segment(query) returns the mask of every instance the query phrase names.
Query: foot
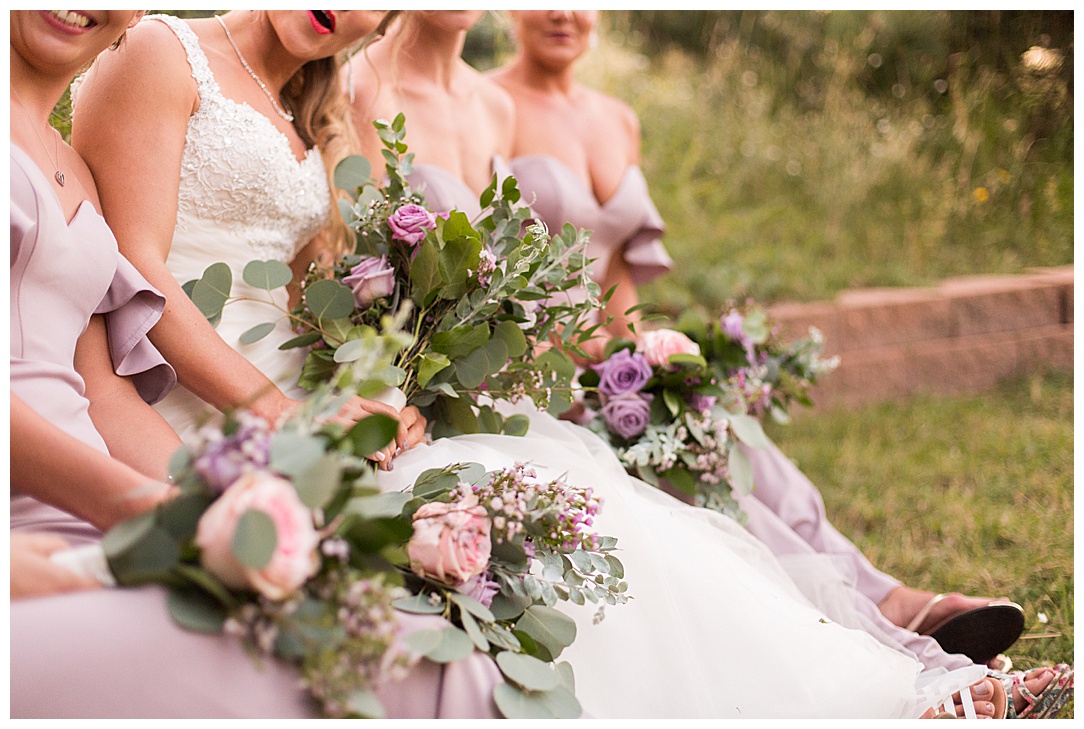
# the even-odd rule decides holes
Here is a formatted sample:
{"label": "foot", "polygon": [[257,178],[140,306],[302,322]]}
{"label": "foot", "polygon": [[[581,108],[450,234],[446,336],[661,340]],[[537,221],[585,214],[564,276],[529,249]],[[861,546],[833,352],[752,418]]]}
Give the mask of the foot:
{"label": "foot", "polygon": [[[1031,693],[1035,696],[1039,696],[1049,685],[1055,676],[1055,672],[1049,668],[1038,668],[1026,673],[1024,677],[1024,684]],[[1011,699],[1013,702],[1013,706],[1017,713],[1024,711],[1028,707],[1029,703],[1020,692],[1019,687],[1013,686]]]}
{"label": "foot", "polygon": [[[918,590],[901,585],[893,590],[878,606],[881,613],[894,624],[905,628],[936,594]],[[967,596],[957,593],[949,593],[937,603],[915,631],[920,634],[926,634],[948,618],[960,613],[989,605],[994,599]]]}
{"label": "foot", "polygon": [[[993,719],[998,712],[998,708],[993,701],[998,694],[1003,695],[1003,691],[999,691],[996,678],[988,677],[972,685],[969,689],[977,719]],[[920,718],[924,719],[937,718],[953,718],[942,707],[928,709]],[[954,710],[956,718],[965,718],[965,713],[959,692],[953,695]]]}

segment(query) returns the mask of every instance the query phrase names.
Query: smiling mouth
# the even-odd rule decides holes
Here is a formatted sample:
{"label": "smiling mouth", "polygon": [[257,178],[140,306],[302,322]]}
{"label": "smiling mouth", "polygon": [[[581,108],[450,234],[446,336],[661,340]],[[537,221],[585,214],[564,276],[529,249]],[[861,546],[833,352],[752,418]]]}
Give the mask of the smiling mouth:
{"label": "smiling mouth", "polygon": [[334,32],[336,23],[334,15],[331,11],[323,10],[309,10],[310,14],[314,22],[317,32],[324,33],[330,33]]}
{"label": "smiling mouth", "polygon": [[62,23],[69,26],[79,28],[86,28],[94,22],[88,17],[76,11],[54,10],[48,11],[51,15]]}

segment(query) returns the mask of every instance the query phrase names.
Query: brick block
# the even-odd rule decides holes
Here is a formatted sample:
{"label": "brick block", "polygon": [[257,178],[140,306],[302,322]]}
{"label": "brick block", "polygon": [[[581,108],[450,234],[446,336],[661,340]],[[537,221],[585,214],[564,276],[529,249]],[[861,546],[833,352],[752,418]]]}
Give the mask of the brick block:
{"label": "brick block", "polygon": [[1072,371],[1074,366],[1074,333],[1072,324],[1064,324],[1030,331],[1022,334],[1016,344],[1021,372],[1038,372],[1048,369]]}
{"label": "brick block", "polygon": [[1063,320],[1064,299],[1062,287],[1053,282],[1048,285],[1040,281],[1041,277],[982,276],[945,280],[940,289],[950,301],[956,322],[956,334],[962,336],[1027,329],[1058,324]]}
{"label": "brick block", "polygon": [[951,337],[955,332],[955,318],[949,301],[936,289],[869,289],[842,293],[837,299],[840,310],[840,333],[842,341],[842,351],[846,352]]}

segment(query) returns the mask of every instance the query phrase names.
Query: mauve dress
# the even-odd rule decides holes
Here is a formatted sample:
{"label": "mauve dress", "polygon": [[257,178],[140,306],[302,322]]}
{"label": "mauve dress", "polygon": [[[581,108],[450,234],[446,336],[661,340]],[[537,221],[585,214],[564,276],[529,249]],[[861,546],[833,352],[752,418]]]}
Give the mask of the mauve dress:
{"label": "mauve dress", "polygon": [[[855,586],[855,606],[863,623],[850,626],[868,631],[886,643],[913,653],[926,668],[958,669],[972,664],[966,656],[946,653],[935,640],[897,627],[885,618],[876,607],[900,582],[874,568],[855,545],[838,532],[828,520],[821,495],[812,482],[772,443],[765,449],[742,448],[752,460],[756,487],[751,495],[735,495],[748,517],[746,528],[783,561],[796,567],[788,570],[810,598],[817,601],[815,580],[802,581],[804,558],[828,554],[843,577]],[[565,164],[550,155],[530,155],[512,159],[509,163],[524,198],[552,231],[567,223],[592,231],[588,252],[596,275],[604,272],[614,256],[623,255],[635,284],[642,284],[670,270],[673,264],[661,241],[665,226],[649,195],[645,178],[638,167],[629,167],[613,196],[601,205],[579,176]]]}
{"label": "mauve dress", "polygon": [[[300,686],[297,670],[276,660],[255,661],[236,639],[184,631],[169,618],[163,589],[148,587],[137,589],[111,589],[15,601],[11,607],[11,716],[31,718],[315,718],[316,706]],[[213,208],[217,203],[242,220],[239,228],[216,224],[209,218],[185,220],[185,260],[198,267],[201,261],[197,245],[204,242],[202,267],[214,262],[216,253],[249,260],[259,257],[250,249],[210,248],[238,230],[266,229],[265,237],[276,241],[291,230],[278,219],[261,216],[260,197],[269,194],[259,160],[233,169],[233,181],[220,172],[233,161],[228,152],[247,149],[243,137],[260,115],[245,117],[232,140],[213,131],[225,113],[243,113],[249,107],[226,101],[219,92],[194,34],[182,20],[158,16],[178,34],[194,66],[202,94],[217,95],[214,103],[201,105],[201,149],[208,155],[219,154],[204,167],[186,156],[185,178],[220,182],[219,196],[189,194],[186,203]],[[57,248],[44,267],[42,255],[33,259],[41,266],[42,292],[71,291],[71,305],[52,322],[20,322],[24,330],[48,332],[51,340],[71,336],[70,350],[90,315],[72,310],[102,297],[77,288],[76,279],[91,278],[99,268],[117,267],[154,292],[117,252],[116,244],[103,219],[85,204],[80,211],[78,245],[86,247],[91,237],[107,242],[111,253],[88,251],[85,262],[70,252],[59,207],[42,174],[19,152],[30,168],[23,176],[29,181],[17,186],[13,151],[12,238],[14,252],[18,231],[41,231],[33,240]],[[491,659],[477,652],[465,659],[442,665],[422,659],[404,680],[383,686],[377,691],[390,718],[496,718],[492,692],[501,675]],[[315,196],[282,200],[277,210],[323,221],[330,203],[318,152],[306,157],[304,176],[293,172],[293,183],[303,186],[314,181],[323,190],[322,211],[308,211]],[[46,388],[54,377],[82,394],[82,382],[70,367],[70,354],[67,368],[52,368],[38,378]],[[397,614],[404,631],[442,628],[446,623],[439,617]],[[16,266],[13,252],[12,282],[13,388],[15,392]],[[158,388],[137,381],[146,400],[154,401],[166,395],[174,379]],[[141,354],[158,353],[143,336],[158,317],[163,299],[158,296],[157,311],[138,336]],[[44,390],[34,392],[35,400],[64,402],[64,416],[79,409],[64,397],[46,396]],[[101,442],[88,418],[79,433]],[[19,257],[30,257],[25,241],[19,247]],[[276,147],[260,150],[275,157]],[[103,275],[102,291],[109,285],[109,277]],[[116,365],[120,350],[112,349]],[[67,259],[74,265],[55,266]]]}

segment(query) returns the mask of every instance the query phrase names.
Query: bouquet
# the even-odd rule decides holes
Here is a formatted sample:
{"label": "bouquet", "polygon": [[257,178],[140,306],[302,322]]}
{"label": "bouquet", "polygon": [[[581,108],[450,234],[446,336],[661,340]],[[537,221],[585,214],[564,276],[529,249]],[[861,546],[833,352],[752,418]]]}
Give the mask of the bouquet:
{"label": "bouquet", "polygon": [[584,403],[594,414],[588,425],[608,442],[629,473],[653,485],[673,491],[700,506],[715,509],[739,519],[743,518],[732,492],[748,493],[753,489],[752,467],[747,455],[737,447],[740,441],[759,448],[767,442],[758,421],[741,408],[725,407],[724,393],[698,345],[682,333],[668,328],[643,332],[638,344],[626,339],[612,339],[606,347],[607,359],[583,372],[578,379],[584,390]]}
{"label": "bouquet", "polygon": [[[536,407],[556,415],[570,408],[574,366],[563,350],[582,353],[580,345],[598,326],[588,326],[589,314],[606,303],[590,274],[584,252],[588,235],[567,225],[552,238],[543,224],[529,221],[530,209],[522,204],[514,178],[494,179],[480,197],[481,219],[471,221],[460,210],[438,215],[425,208],[421,195],[411,191],[405,178],[412,170],[412,154],[406,153],[404,117],[400,114],[393,122],[374,123],[384,146],[386,183],[379,187],[370,177],[370,164],[360,156],[347,157],[335,170],[335,183],[351,195],[339,208],[356,239],[355,252],[342,257],[329,269],[314,265],[301,283],[301,303],[288,313],[299,335],[280,348],[309,347],[298,384],[308,389],[332,380],[342,364],[364,360],[371,340],[391,316],[401,322],[413,341],[398,354],[385,385],[400,388],[407,403],[418,406],[433,426],[433,438],[477,431],[521,435],[529,427],[526,415],[503,416],[493,408],[494,401],[531,397]],[[229,268],[217,263],[189,287],[192,297],[211,320],[229,300]],[[291,282],[290,269],[275,261],[254,261],[243,271],[246,283],[271,290]],[[242,342],[254,342],[271,331],[272,324],[261,324],[242,335]],[[575,286],[588,292],[583,300],[565,293]]]}
{"label": "bouquet", "polygon": [[[506,680],[493,693],[498,707],[507,717],[578,717],[570,665],[553,663],[577,633],[574,621],[553,607],[558,600],[623,604],[627,588],[613,539],[596,535],[591,526],[600,504],[590,493],[559,480],[541,484],[526,466],[487,474],[479,464],[454,464],[422,474],[409,493],[380,493],[373,468],[363,457],[389,443],[396,433],[396,420],[376,414],[347,427],[333,419],[350,394],[324,385],[277,429],[242,410],[205,426],[173,458],[169,469],[180,494],[149,512],[119,525],[106,534],[102,545],[109,572],[120,585],[158,583],[168,587],[168,608],[176,623],[191,630],[236,635],[257,654],[295,662],[305,685],[328,717],[380,717],[384,713],[373,689],[401,677],[423,656],[440,663],[458,660],[477,650],[493,657]],[[402,611],[444,616],[435,629],[405,633],[396,616]],[[374,340],[372,358],[386,369],[403,341],[393,331]],[[344,365],[343,379],[353,376],[357,368]]]}
{"label": "bouquet", "polygon": [[709,364],[729,406],[736,408],[743,407],[749,414],[761,419],[767,414],[780,423],[789,422],[788,408],[795,402],[805,406],[812,406],[807,390],[822,377],[832,372],[839,364],[839,357],[821,358],[824,345],[823,334],[815,327],[810,327],[808,336],[788,342],[781,341],[777,327],[771,325],[766,311],[752,302],[746,302],[743,306],[731,305],[726,313],[716,321],[705,322],[695,314],[687,313],[679,319],[676,328],[694,341]]}

